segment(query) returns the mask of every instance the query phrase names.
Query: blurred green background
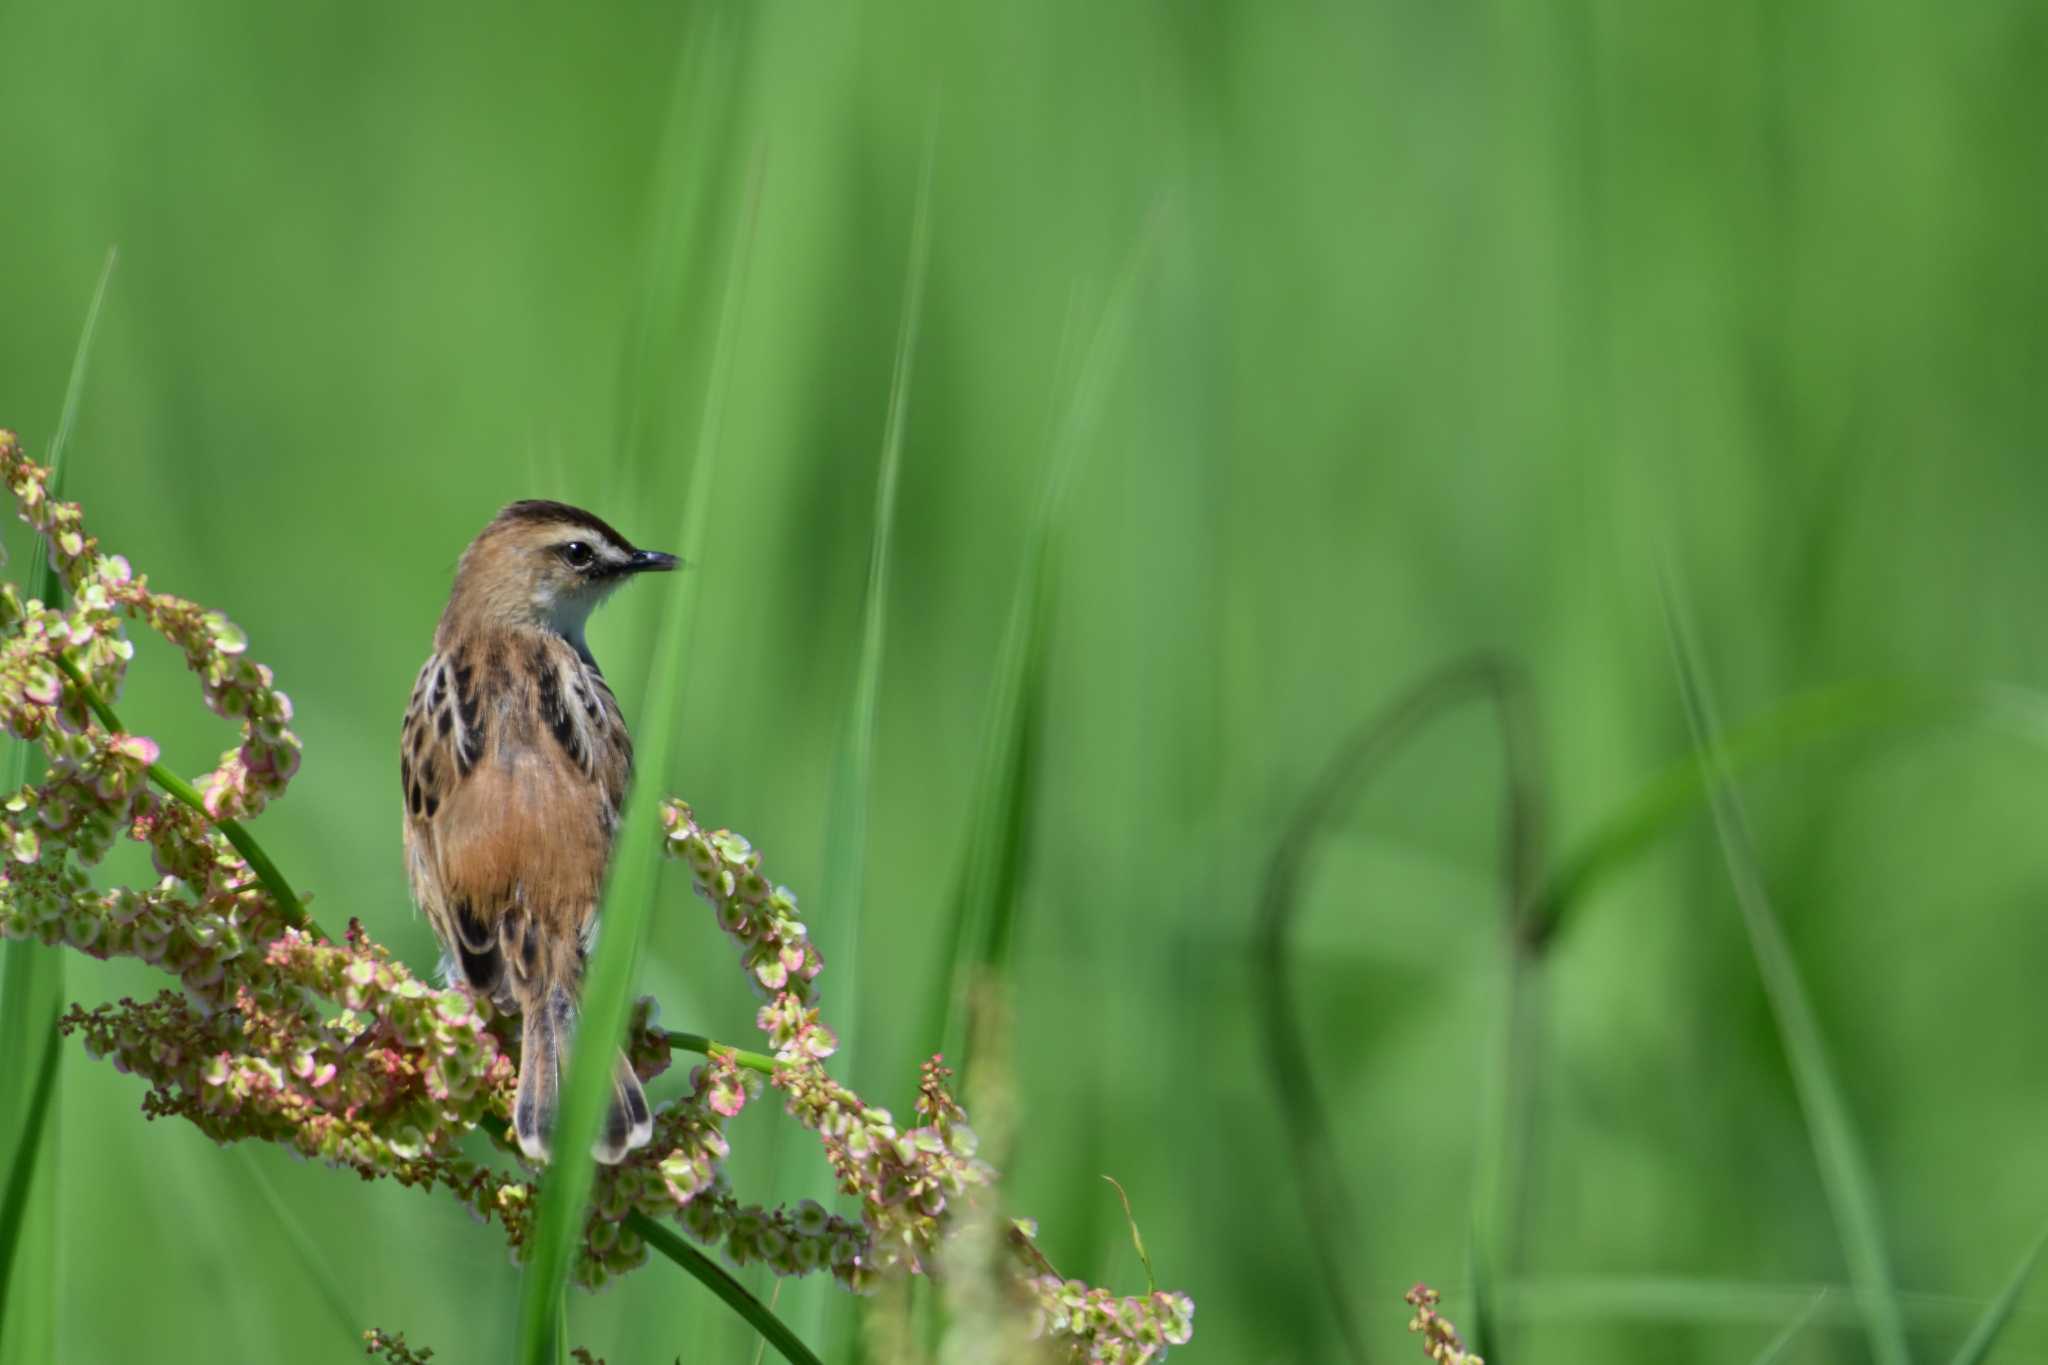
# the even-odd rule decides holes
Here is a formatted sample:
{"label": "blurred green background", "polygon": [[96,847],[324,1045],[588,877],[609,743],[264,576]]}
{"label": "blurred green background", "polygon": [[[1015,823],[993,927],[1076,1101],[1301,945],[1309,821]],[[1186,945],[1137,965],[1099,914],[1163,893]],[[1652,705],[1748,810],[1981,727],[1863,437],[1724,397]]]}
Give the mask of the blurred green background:
{"label": "blurred green background", "polygon": [[[2037,3],[1155,3],[504,6],[19,3],[0,8],[0,421],[46,449],[103,254],[120,249],[68,459],[93,528],[159,585],[229,611],[296,700],[304,772],[255,829],[329,925],[354,915],[422,970],[437,956],[400,869],[394,741],[459,550],[503,501],[551,495],[598,509],[644,545],[673,545],[731,288],[735,322],[673,773],[704,819],[745,831],[833,945],[823,874],[830,787],[855,677],[877,471],[920,174],[930,147],[930,268],[908,409],[880,685],[858,981],[824,977],[828,1017],[858,1010],[850,1079],[907,1113],[946,940],[997,655],[1062,414],[1089,385],[1060,532],[1009,993],[1018,1124],[1006,1188],[1063,1271],[1134,1293],[1145,1283],[1105,1172],[1126,1185],[1161,1280],[1198,1301],[1193,1361],[1343,1360],[1257,1022],[1254,922],[1264,864],[1292,811],[1351,729],[1434,668],[1489,648],[1527,669],[1546,756],[1546,866],[1555,866],[1691,744],[1659,599],[1660,571],[1698,627],[1699,665],[1731,727],[1812,688],[1865,679],[2042,686],[2048,227],[2048,9]],[[1530,971],[1527,1226],[1519,1258],[1496,1267],[1496,1362],[1747,1361],[1833,1284],[1781,1360],[1869,1360],[1819,1165],[1711,821],[1699,808],[1576,907]],[[1740,778],[1762,875],[1805,981],[1869,1166],[1916,1356],[1945,1358],[2048,1220],[2048,1053],[2039,1044],[2046,732],[2016,703],[1779,751]],[[70,1044],[54,1146],[0,1348],[6,1361],[356,1360],[361,1327],[400,1329],[450,1362],[508,1358],[518,1283],[498,1236],[440,1200],[143,1121],[139,1087]],[[1417,1357],[1400,1293],[1423,1277],[1469,1322],[1472,1232],[1508,988],[1495,829],[1503,799],[1493,720],[1468,708],[1427,731],[1346,808],[1303,880],[1293,979],[1353,1207],[1344,1288],[1376,1360]],[[752,1361],[755,1341],[694,1282],[661,1263],[571,1307],[571,1340],[625,1361]],[[754,1004],[684,877],[669,869],[641,977],[671,1025],[747,1043]],[[145,644],[122,708],[181,771],[203,771],[227,741],[166,649]],[[737,1126],[733,1175],[743,1198],[808,1194],[811,1149],[764,1103]],[[591,633],[632,719],[665,583],[629,589]],[[67,956],[65,993],[90,1003],[157,988],[147,971]],[[836,1351],[847,1303],[827,1286],[789,1285],[778,1307]],[[329,1266],[334,1305],[261,1191],[267,1181]],[[2048,1319],[2021,1312],[1998,1358],[2048,1359]]]}

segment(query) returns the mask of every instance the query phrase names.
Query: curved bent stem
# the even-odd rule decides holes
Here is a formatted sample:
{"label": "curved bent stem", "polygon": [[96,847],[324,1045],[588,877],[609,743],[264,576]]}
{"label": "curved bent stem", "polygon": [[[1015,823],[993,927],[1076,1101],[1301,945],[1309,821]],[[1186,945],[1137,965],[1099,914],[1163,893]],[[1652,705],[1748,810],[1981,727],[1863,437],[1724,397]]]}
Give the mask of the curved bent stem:
{"label": "curved bent stem", "polygon": [[626,1224],[646,1240],[649,1246],[685,1269],[742,1316],[790,1365],[822,1365],[818,1357],[765,1305],[719,1265],[674,1232],[638,1210],[627,1215]]}
{"label": "curved bent stem", "polygon": [[[1525,930],[1539,866],[1541,787],[1526,679],[1509,660],[1479,655],[1432,675],[1361,726],[1334,756],[1290,819],[1270,859],[1258,914],[1256,978],[1268,1059],[1295,1154],[1292,1163],[1327,1295],[1353,1360],[1367,1359],[1364,1333],[1347,1292],[1356,1281],[1346,1264],[1345,1245],[1358,1223],[1330,1133],[1330,1122],[1311,1068],[1307,1036],[1297,1017],[1287,950],[1305,867],[1337,815],[1368,778],[1432,719],[1465,700],[1490,701],[1499,711],[1508,790],[1503,816],[1503,865],[1513,964],[1507,1020],[1506,1083],[1528,1071],[1517,1026],[1521,976],[1536,942]],[[1517,1163],[1511,1155],[1487,1176],[1512,1188]],[[1511,1213],[1519,1198],[1505,1187],[1500,1200]]]}

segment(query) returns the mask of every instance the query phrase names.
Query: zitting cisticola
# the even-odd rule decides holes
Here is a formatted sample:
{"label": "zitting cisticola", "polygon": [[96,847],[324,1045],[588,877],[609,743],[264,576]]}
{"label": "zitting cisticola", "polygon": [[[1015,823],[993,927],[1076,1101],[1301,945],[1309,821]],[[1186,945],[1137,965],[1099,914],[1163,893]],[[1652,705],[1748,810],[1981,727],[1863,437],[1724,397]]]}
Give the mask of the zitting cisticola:
{"label": "zitting cisticola", "polygon": [[[615,701],[584,641],[590,611],[630,575],[676,567],[674,556],[637,549],[597,516],[561,503],[528,500],[507,506],[468,546],[405,715],[401,752],[406,860],[413,894],[444,947],[448,975],[521,1017],[522,1045],[513,1127],[523,1152],[544,1161],[586,956],[632,762],[631,741]],[[613,1164],[651,1139],[652,1117],[639,1081],[620,1057],[613,1099],[592,1155]]]}

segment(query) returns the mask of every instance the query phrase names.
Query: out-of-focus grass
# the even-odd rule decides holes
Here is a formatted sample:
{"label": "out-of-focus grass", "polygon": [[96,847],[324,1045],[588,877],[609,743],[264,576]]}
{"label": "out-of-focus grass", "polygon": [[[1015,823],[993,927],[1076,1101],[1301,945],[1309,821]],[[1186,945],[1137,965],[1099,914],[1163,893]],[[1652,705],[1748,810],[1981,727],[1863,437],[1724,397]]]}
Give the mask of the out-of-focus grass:
{"label": "out-of-focus grass", "polygon": [[1796,1087],[1851,1277],[1858,1291],[1873,1354],[1888,1365],[1907,1365],[1910,1357],[1876,1190],[1862,1143],[1814,1010],[1803,972],[1789,946],[1759,869],[1750,826],[1730,774],[1715,763],[1720,741],[1718,711],[1701,670],[1689,603],[1667,578],[1664,608],[1674,661],[1694,742],[1707,776],[1711,807],[1730,875]]}
{"label": "out-of-focus grass", "polygon": [[2036,1239],[2022,1258],[1998,1296],[1987,1308],[1952,1358],[1952,1365],[1977,1365],[1989,1355],[1993,1346],[2009,1324],[2024,1291],[2033,1277],[2044,1248],[2048,1248],[2048,1233]]}
{"label": "out-of-focus grass", "polygon": [[1815,1294],[1810,1302],[1764,1348],[1754,1359],[1753,1365],[1775,1365],[1801,1336],[1826,1298],[1828,1290],[1824,1288]]}
{"label": "out-of-focus grass", "polygon": [[[581,997],[576,1039],[563,1080],[560,1113],[551,1143],[555,1156],[541,1185],[530,1259],[524,1275],[521,1305],[521,1357],[529,1365],[542,1365],[557,1350],[562,1333],[560,1295],[584,1225],[594,1166],[587,1154],[611,1093],[640,947],[654,894],[661,834],[656,812],[669,793],[671,743],[682,702],[683,661],[698,620],[698,580],[685,572],[673,591],[653,648],[640,741],[648,757],[636,760],[635,780],[626,802],[602,909],[603,932],[589,964]],[[722,285],[718,327],[683,514],[678,520],[680,557],[701,562],[712,489],[721,450],[734,351],[757,223],[759,161],[757,157]],[[701,1269],[702,1255],[688,1258]]]}
{"label": "out-of-focus grass", "polygon": [[[1763,872],[1858,1120],[1915,1352],[1943,1352],[1983,1314],[2048,1204],[2038,1011],[2041,755],[2025,736],[1978,725],[1868,723],[1844,680],[1894,677],[1938,693],[2048,680],[2033,585],[2048,579],[2042,342],[2039,6],[1988,4],[1309,6],[608,6],[472,18],[435,8],[204,0],[148,14],[89,0],[6,12],[11,122],[0,144],[0,418],[46,452],[104,242],[123,252],[72,441],[72,492],[152,582],[229,610],[294,697],[307,765],[261,835],[326,925],[355,915],[421,969],[436,957],[401,876],[390,741],[460,546],[505,500],[564,496],[651,542],[683,516],[724,268],[755,148],[770,149],[672,745],[671,786],[764,845],[822,917],[835,761],[862,655],[877,470],[929,111],[941,110],[928,284],[890,548],[886,663],[877,688],[857,1003],[827,968],[827,1018],[856,1017],[857,1084],[901,1112],[931,1037],[923,992],[940,975],[981,734],[1046,463],[1045,417],[1157,201],[1169,205],[1061,517],[1058,607],[1046,627],[1027,843],[1006,963],[1021,1131],[1005,1190],[1065,1272],[1135,1288],[1144,1278],[1102,1172],[1127,1185],[1161,1278],[1199,1301],[1194,1360],[1331,1359],[1340,1349],[1292,1191],[1246,972],[1263,855],[1359,707],[1481,647],[1523,663],[1549,749],[1553,877],[1693,749],[1661,636],[1652,542],[1666,538],[1692,590]],[[1712,833],[1693,787],[1572,891],[1542,956],[1520,1268],[1495,1266],[1491,1295],[1517,1363],[1750,1360],[1843,1270],[1825,1187]],[[1425,1277],[1458,1303],[1490,1079],[1500,1032],[1496,737],[1478,715],[1420,735],[1336,826],[1303,884],[1294,948],[1307,1049],[1371,1260],[1351,1299],[1380,1353],[1405,1352],[1399,1291]],[[196,1133],[140,1120],[133,1080],[64,1059],[54,1285],[130,1285],[134,1313],[52,1288],[53,1329],[74,1359],[352,1358],[259,1199]],[[284,1164],[272,1177],[363,1312],[445,1355],[507,1353],[518,1277],[494,1242],[443,1202]],[[575,1339],[614,1359],[748,1359],[757,1343],[721,1304],[661,1266],[573,1306]],[[661,877],[640,978],[674,1026],[746,1043],[755,1004],[683,885]],[[145,641],[120,711],[189,774],[227,743],[168,653]],[[645,748],[658,593],[602,613],[591,632]],[[1858,1297],[1832,1292],[1785,1358],[1863,1360]],[[776,1115],[761,1104],[735,1125],[735,1188],[772,1198]],[[68,957],[66,993],[93,1002],[157,988],[146,972]],[[1744,763],[1745,736],[1798,696],[1817,742]],[[1739,1316],[1655,1288],[1675,1281],[1769,1289]],[[1999,1350],[2042,1351],[2048,1328],[2021,1306]],[[269,1263],[261,1295],[219,1292]],[[124,848],[109,872],[153,875]]]}
{"label": "out-of-focus grass", "polygon": [[[861,985],[860,954],[866,899],[869,812],[874,784],[874,742],[882,678],[893,536],[903,448],[930,263],[931,193],[936,153],[936,127],[928,134],[911,217],[910,241],[875,491],[872,538],[862,601],[862,629],[849,705],[834,763],[823,848],[820,894],[813,903],[822,908],[818,946],[832,969],[833,996],[845,1004],[834,1013],[839,1043],[834,1064],[841,1076],[860,1077],[856,1068],[862,1011],[874,1007]],[[814,1339],[840,1343],[838,1355],[851,1356],[860,1340],[857,1304],[823,1283],[791,1287],[791,1318]],[[804,1135],[780,1134],[775,1186],[786,1200],[804,1194],[829,1204],[836,1181],[818,1146]],[[886,1075],[885,1067],[868,1065],[865,1072]]]}
{"label": "out-of-focus grass", "polygon": [[1110,376],[1128,343],[1131,315],[1161,209],[1154,207],[1151,227],[1133,249],[1108,294],[1049,431],[1049,450],[997,660],[974,787],[968,801],[966,834],[941,975],[936,978],[926,1034],[964,1066],[972,1060],[974,1040],[968,998],[978,988],[1006,989],[1027,871],[1028,839],[1039,791],[1036,781],[1045,655],[1052,617],[1058,607],[1063,520],[1081,460],[1092,444]]}

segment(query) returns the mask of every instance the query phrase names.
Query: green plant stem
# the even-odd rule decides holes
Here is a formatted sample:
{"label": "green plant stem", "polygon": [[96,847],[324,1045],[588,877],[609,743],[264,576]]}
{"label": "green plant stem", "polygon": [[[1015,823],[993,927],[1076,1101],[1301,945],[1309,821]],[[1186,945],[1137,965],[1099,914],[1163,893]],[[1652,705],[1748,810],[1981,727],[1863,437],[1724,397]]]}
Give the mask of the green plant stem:
{"label": "green plant stem", "polygon": [[42,1142],[48,1128],[46,1117],[52,1103],[60,1058],[59,1032],[53,1007],[38,1068],[36,1081],[24,1119],[15,1155],[0,1202],[0,1310],[4,1310],[15,1256],[18,1250]]}
{"label": "green plant stem", "polygon": [[625,1223],[646,1240],[649,1246],[685,1269],[742,1316],[791,1365],[823,1365],[820,1361],[773,1312],[719,1265],[669,1229],[640,1211],[629,1212]]}
{"label": "green plant stem", "polygon": [[679,1031],[669,1031],[666,1036],[671,1046],[707,1056],[728,1056],[739,1066],[765,1075],[775,1075],[784,1065],[770,1056],[731,1047],[699,1034]]}
{"label": "green plant stem", "polygon": [[[275,900],[289,923],[331,942],[336,941],[316,925],[274,861],[240,822],[230,818],[216,818],[208,811],[199,790],[159,761],[148,766],[147,777],[173,799],[206,817],[248,863],[253,872]],[[110,706],[100,697],[73,660],[61,652],[56,655],[57,665],[85,700],[89,708],[109,731],[130,734]]]}
{"label": "green plant stem", "polygon": [[[719,1265],[667,1227],[637,1209],[628,1214],[625,1223],[643,1237],[651,1247],[702,1282],[737,1312],[787,1359],[800,1365],[820,1365],[816,1358],[775,1314]],[[507,1122],[489,1114],[477,1125],[499,1142],[510,1146],[514,1142]],[[679,1037],[703,1041],[699,1035],[671,1034],[672,1039]]]}

